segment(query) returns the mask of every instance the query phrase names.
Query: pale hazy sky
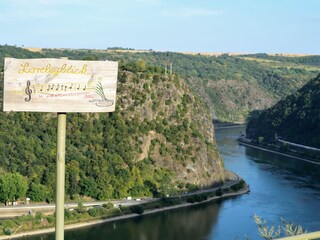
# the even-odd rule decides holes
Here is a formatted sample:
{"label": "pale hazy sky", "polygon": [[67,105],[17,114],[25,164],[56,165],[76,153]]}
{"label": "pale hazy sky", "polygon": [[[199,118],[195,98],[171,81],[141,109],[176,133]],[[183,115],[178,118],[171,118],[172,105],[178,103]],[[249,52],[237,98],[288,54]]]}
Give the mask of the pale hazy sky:
{"label": "pale hazy sky", "polygon": [[88,48],[105,49],[109,47],[128,47],[138,49],[149,49],[165,51],[187,51],[204,52],[208,51],[221,52],[236,52],[303,53],[320,54],[320,0],[186,0],[117,0],[113,1],[89,0],[0,0],[0,46],[5,44],[29,47],[68,48]]}

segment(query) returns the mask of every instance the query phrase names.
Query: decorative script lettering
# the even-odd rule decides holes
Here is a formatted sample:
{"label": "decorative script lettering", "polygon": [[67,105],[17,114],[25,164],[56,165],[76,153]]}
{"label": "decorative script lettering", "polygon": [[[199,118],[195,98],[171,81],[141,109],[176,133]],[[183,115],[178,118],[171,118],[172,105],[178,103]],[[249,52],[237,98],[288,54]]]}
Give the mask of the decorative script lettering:
{"label": "decorative script lettering", "polygon": [[62,64],[62,66],[60,67],[56,67],[52,66],[49,62],[46,66],[47,67],[30,67],[30,64],[27,62],[23,64],[21,64],[21,69],[17,72],[20,74],[25,74],[44,73],[51,74],[55,77],[62,73],[65,74],[85,75],[89,75],[87,72],[87,64],[85,64],[81,67],[83,68],[76,68],[75,66],[66,64]]}

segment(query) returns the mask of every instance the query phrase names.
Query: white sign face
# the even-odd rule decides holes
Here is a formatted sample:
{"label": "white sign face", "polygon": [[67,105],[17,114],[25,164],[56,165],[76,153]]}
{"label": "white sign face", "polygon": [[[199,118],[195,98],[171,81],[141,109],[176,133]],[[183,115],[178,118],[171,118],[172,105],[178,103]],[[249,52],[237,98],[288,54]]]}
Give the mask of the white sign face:
{"label": "white sign face", "polygon": [[3,107],[5,111],[38,112],[111,112],[115,110],[118,63],[113,61],[80,61],[60,59],[23,59],[5,58],[4,73],[4,102]]}

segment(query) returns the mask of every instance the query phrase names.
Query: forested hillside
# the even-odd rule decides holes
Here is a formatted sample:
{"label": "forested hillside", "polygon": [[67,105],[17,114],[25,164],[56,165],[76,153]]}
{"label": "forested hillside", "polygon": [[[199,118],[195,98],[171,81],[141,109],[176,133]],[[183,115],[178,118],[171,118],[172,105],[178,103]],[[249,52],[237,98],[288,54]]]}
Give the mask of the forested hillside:
{"label": "forested hillside", "polygon": [[[212,184],[218,184],[225,179],[223,164],[214,141],[211,117],[231,121],[244,121],[249,111],[268,107],[281,98],[291,93],[319,72],[318,56],[296,60],[284,58],[273,59],[254,55],[234,57],[226,55],[215,57],[164,52],[125,52],[94,50],[70,50],[44,49],[40,52],[31,52],[27,50],[10,46],[0,46],[0,68],[3,69],[3,57],[29,58],[58,57],[66,57],[70,59],[101,60],[116,60],[120,62],[117,107],[116,112],[105,114],[68,114],[66,192],[70,198],[80,195],[101,199],[116,198],[128,196],[161,195]],[[40,201],[45,200],[52,201],[55,183],[55,164],[56,118],[55,114],[28,113],[0,113],[0,186],[8,186],[0,191],[0,200],[4,201],[18,197],[18,192],[25,192],[35,200]],[[254,138],[264,135],[266,140],[273,138],[275,131],[284,138],[318,147],[319,143],[307,130],[316,127],[319,114],[314,106],[318,105],[319,76],[294,95],[288,97],[290,103],[283,102],[278,106],[260,115],[259,119],[250,121],[247,133]],[[169,74],[169,65],[173,63],[173,75]],[[13,181],[19,188],[7,188]],[[302,128],[304,120],[308,120],[309,127]],[[291,131],[297,123],[301,130]],[[2,106],[2,84],[0,84],[0,97]],[[303,138],[294,137],[301,131]],[[283,119],[280,109],[285,110]],[[166,75],[164,66],[168,66]]]}
{"label": "forested hillside", "polygon": [[278,101],[288,95],[294,92],[304,85],[308,80],[316,76],[320,71],[320,56],[296,57],[271,56],[266,54],[262,54],[239,56],[231,56],[227,55],[217,56],[190,55],[170,52],[155,52],[153,51],[145,52],[106,50],[98,50],[44,49],[40,52],[31,52],[23,49],[7,46],[0,46],[0,59],[9,56],[20,58],[33,57],[68,57],[71,59],[116,60],[123,64],[128,64],[131,62],[143,61],[146,66],[159,66],[163,72],[166,65],[169,73],[169,65],[172,63],[174,73],[182,77],[190,88],[203,100],[210,110],[211,117],[217,119],[224,121],[239,122],[244,122],[248,114],[253,110],[264,109],[270,107]]}
{"label": "forested hillside", "polygon": [[275,138],[275,133],[284,140],[315,147],[320,148],[320,100],[320,75],[310,81],[295,93],[289,96],[272,107],[262,112],[258,115],[249,120],[246,131],[248,137],[257,141],[259,137],[263,137],[264,141],[270,142],[274,142]]}
{"label": "forested hillside", "polygon": [[[146,66],[144,61],[136,62],[121,63],[119,71],[117,105],[116,111],[112,113],[96,114],[67,114],[66,181],[66,193],[71,199],[80,196],[87,196],[98,199],[122,198],[128,196],[161,196],[179,191],[191,190],[202,186],[219,185],[225,178],[225,171],[213,137],[213,127],[209,113],[200,99],[194,95],[178,75],[164,75],[162,68],[150,66]],[[13,200],[27,195],[34,201],[53,201],[55,184],[56,132],[56,114],[36,113],[8,113],[0,112],[0,201]],[[38,53],[25,55],[23,51],[14,57],[38,57]],[[1,55],[10,55],[10,51]]]}

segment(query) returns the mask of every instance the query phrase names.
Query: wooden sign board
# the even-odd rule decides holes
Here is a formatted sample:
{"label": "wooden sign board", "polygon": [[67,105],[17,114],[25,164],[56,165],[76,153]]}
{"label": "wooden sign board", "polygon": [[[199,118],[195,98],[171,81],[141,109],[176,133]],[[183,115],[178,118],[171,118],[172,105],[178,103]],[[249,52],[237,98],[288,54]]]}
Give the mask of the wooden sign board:
{"label": "wooden sign board", "polygon": [[3,107],[4,111],[43,112],[111,112],[115,110],[118,63],[113,61],[80,61],[60,59],[23,59],[5,58],[4,73],[4,86]]}

